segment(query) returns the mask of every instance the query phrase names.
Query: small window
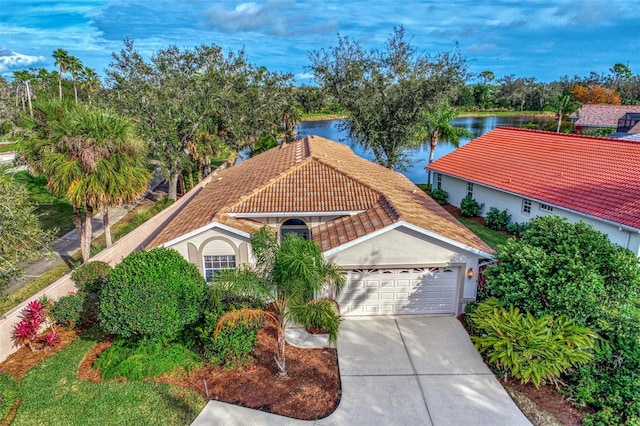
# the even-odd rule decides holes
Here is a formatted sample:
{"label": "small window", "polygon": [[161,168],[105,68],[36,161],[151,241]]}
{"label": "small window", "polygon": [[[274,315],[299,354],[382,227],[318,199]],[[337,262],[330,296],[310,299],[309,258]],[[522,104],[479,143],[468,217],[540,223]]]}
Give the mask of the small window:
{"label": "small window", "polygon": [[442,189],[442,174],[438,173],[436,175],[436,188],[438,189]]}
{"label": "small window", "polygon": [[467,197],[469,198],[473,198],[473,191],[474,185],[472,182],[468,182],[467,189]]}
{"label": "small window", "polygon": [[523,199],[522,204],[522,213],[526,215],[529,215],[531,211],[531,204],[532,206],[531,200]]}
{"label": "small window", "polygon": [[219,273],[219,271],[236,267],[236,260],[235,255],[209,255],[204,257],[204,266],[205,278],[207,282],[211,281],[215,275]]}
{"label": "small window", "polygon": [[551,212],[553,211],[553,207],[549,205],[541,203],[539,207],[540,209],[546,211]]}
{"label": "small window", "polygon": [[310,233],[308,228],[305,222],[299,219],[290,219],[285,221],[281,227],[281,238],[283,239],[288,234],[295,234],[307,240],[310,239]]}

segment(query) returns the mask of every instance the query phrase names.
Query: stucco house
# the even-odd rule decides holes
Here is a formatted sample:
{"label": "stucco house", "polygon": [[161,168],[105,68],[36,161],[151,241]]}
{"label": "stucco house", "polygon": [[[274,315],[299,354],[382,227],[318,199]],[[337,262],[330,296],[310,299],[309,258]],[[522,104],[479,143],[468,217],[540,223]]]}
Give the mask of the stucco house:
{"label": "stucco house", "polygon": [[348,282],[339,301],[343,315],[424,314],[455,314],[461,312],[465,302],[475,299],[479,260],[490,257],[493,250],[402,175],[359,157],[345,145],[322,138],[310,136],[275,148],[222,171],[203,185],[181,207],[146,247],[163,246],[173,248],[198,267],[206,279],[212,279],[217,270],[252,262],[249,238],[252,231],[266,225],[273,226],[281,235],[291,232],[313,239],[319,244],[326,258],[342,266]]}
{"label": "stucco house", "polygon": [[435,186],[449,192],[449,203],[459,206],[462,199],[468,195],[485,206],[483,212],[492,207],[509,211],[513,222],[524,222],[541,215],[561,215],[573,223],[581,220],[608,235],[611,241],[640,255],[640,143],[620,139],[602,138],[511,128],[498,128],[483,135],[428,166],[435,174]]}
{"label": "stucco house", "polygon": [[[595,130],[599,128],[611,128],[612,132],[623,127],[629,123],[629,114],[640,113],[640,105],[617,105],[595,104],[585,104],[575,113],[569,117],[574,121],[576,133],[582,133],[586,131]],[[617,130],[619,132],[626,132],[629,130]],[[631,128],[632,126],[625,126]]]}

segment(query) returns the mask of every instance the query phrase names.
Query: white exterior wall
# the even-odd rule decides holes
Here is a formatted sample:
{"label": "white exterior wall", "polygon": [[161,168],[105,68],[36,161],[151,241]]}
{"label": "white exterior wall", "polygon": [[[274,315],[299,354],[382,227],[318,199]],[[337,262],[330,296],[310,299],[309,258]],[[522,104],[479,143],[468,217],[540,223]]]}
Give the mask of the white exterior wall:
{"label": "white exterior wall", "polygon": [[[536,217],[548,215],[559,215],[574,223],[582,221],[592,226],[597,230],[608,235],[611,242],[627,249],[640,256],[640,232],[605,222],[589,216],[584,215],[555,206],[551,212],[541,209],[539,201],[531,200],[531,211],[529,215],[522,212],[523,197],[490,188],[476,183],[474,185],[473,198],[479,203],[485,205],[480,215],[485,216],[490,207],[495,207],[501,210],[507,209],[511,217],[511,221],[520,223],[528,221]],[[448,202],[459,208],[461,200],[467,195],[467,181],[449,176],[442,175],[442,189],[449,193]]]}
{"label": "white exterior wall", "polygon": [[[459,288],[459,294],[461,305],[466,301],[475,299],[477,287],[477,274],[478,256],[474,254],[406,228],[396,228],[385,233],[361,242],[331,255],[327,256],[327,260],[338,264],[345,269],[353,269],[363,267],[398,268],[417,266],[458,266],[461,270]],[[471,279],[467,278],[466,271],[470,268],[474,270],[475,276]]]}

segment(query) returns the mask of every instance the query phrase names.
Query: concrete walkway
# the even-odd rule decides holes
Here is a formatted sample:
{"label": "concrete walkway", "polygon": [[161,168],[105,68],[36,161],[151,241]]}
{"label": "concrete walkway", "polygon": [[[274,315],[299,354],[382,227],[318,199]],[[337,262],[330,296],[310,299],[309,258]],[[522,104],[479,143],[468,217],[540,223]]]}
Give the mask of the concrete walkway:
{"label": "concrete walkway", "polygon": [[[344,425],[430,425],[436,426],[463,425],[531,425],[520,411],[482,360],[469,339],[468,335],[455,317],[400,316],[344,320],[337,345],[342,386],[342,399],[336,411],[326,418],[315,421],[298,421],[211,400],[193,423],[193,425]],[[305,340],[302,332],[298,339]]]}

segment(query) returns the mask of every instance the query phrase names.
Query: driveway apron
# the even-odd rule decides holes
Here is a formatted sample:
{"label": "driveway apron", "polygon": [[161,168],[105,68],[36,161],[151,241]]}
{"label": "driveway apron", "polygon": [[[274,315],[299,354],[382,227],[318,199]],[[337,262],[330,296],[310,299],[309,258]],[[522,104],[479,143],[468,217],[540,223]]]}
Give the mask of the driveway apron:
{"label": "driveway apron", "polygon": [[482,426],[506,425],[515,426],[531,424],[511,399],[477,353],[464,329],[455,317],[400,316],[386,317],[349,318],[341,324],[337,347],[342,388],[342,398],[336,411],[326,418],[314,421],[304,421],[289,419],[259,411],[211,401],[195,421],[193,425],[272,425],[375,426],[404,425],[449,426],[467,425]]}
{"label": "driveway apron", "polygon": [[343,394],[340,406],[332,415],[315,423],[321,425],[429,425],[439,426],[452,425],[531,425],[484,363],[472,344],[467,333],[455,317],[399,316],[395,317],[348,319],[342,323],[338,343],[338,352]]}

